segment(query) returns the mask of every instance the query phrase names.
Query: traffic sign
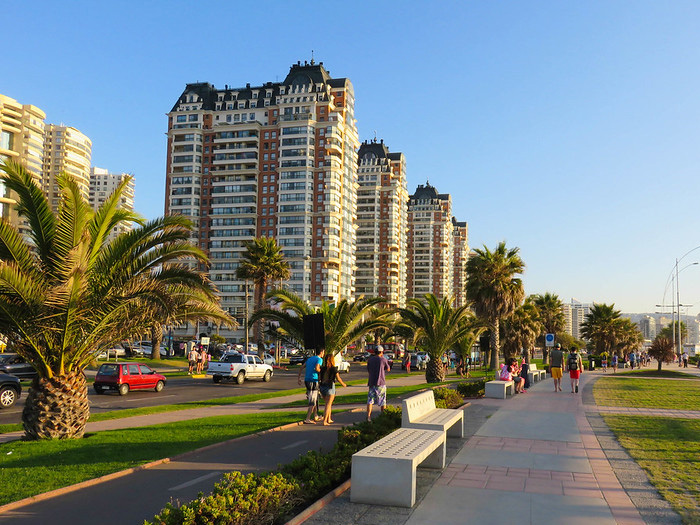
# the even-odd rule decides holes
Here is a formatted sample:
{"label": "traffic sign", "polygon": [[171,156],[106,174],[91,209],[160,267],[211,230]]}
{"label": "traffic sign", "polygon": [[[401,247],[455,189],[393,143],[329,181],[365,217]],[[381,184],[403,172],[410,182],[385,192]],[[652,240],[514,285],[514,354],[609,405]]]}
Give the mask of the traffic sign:
{"label": "traffic sign", "polygon": [[545,342],[547,347],[553,347],[555,338],[554,334],[550,333],[547,333],[545,336]]}

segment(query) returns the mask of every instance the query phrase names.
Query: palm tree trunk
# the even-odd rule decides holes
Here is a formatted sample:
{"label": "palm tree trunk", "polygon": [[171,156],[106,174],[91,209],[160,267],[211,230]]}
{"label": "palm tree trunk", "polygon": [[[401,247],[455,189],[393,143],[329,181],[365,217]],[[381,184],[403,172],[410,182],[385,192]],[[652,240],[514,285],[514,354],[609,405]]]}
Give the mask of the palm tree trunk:
{"label": "palm tree trunk", "polygon": [[499,335],[499,319],[495,317],[492,321],[490,328],[490,352],[491,350],[489,369],[493,370],[497,369],[499,357],[500,342]]}
{"label": "palm tree trunk", "polygon": [[161,359],[160,352],[160,347],[162,340],[162,326],[158,323],[151,327],[151,333],[152,353],[151,358],[157,360]]}
{"label": "palm tree trunk", "polygon": [[[267,279],[261,279],[255,282],[255,312],[264,308],[264,299],[267,287]],[[258,354],[262,359],[264,352],[263,327],[264,319],[258,319],[254,325],[254,340],[258,346]]]}
{"label": "palm tree trunk", "polygon": [[49,379],[41,378],[35,379],[29,392],[22,415],[22,421],[25,432],[25,440],[82,438],[84,434],[87,421],[89,417],[89,405],[87,391],[87,385],[84,374],[80,371],[67,375]]}
{"label": "palm tree trunk", "polygon": [[442,362],[439,358],[435,358],[432,355],[427,364],[426,369],[426,383],[434,383],[443,382],[445,379],[445,369]]}

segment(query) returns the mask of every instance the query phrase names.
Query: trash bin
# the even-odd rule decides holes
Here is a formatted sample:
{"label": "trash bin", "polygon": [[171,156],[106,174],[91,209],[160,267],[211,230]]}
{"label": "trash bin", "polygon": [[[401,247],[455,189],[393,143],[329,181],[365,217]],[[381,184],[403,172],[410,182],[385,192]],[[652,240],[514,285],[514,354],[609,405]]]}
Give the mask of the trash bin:
{"label": "trash bin", "polygon": [[589,356],[588,358],[589,362],[589,369],[590,371],[595,370],[595,362],[593,356]]}

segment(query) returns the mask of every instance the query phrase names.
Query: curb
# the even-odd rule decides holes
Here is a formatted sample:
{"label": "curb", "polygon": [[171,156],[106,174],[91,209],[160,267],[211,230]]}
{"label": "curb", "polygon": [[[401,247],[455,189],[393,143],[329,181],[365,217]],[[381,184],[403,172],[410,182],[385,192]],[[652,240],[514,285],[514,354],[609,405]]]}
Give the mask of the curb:
{"label": "curb", "polygon": [[171,457],[157,460],[148,463],[81,482],[44,493],[39,494],[0,506],[0,514],[34,503],[44,501],[52,498],[70,493],[105,482],[176,460],[179,460],[198,453],[209,450],[217,446],[233,443],[239,440],[253,436],[258,436],[295,427],[302,425],[302,421],[294,423],[291,423],[221,442],[212,444]]}
{"label": "curb", "polygon": [[346,491],[351,487],[351,480],[349,479],[321,498],[290,520],[285,523],[285,525],[299,525],[318,512]]}

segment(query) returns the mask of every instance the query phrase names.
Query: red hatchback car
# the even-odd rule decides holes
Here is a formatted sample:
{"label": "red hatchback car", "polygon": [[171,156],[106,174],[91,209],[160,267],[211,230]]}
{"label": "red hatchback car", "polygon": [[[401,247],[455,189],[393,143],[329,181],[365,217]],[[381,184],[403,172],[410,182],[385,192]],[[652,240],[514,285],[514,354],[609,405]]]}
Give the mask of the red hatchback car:
{"label": "red hatchback car", "polygon": [[106,390],[114,390],[118,391],[120,395],[126,395],[130,390],[145,389],[153,389],[159,393],[164,387],[166,379],[163,375],[157,373],[147,365],[140,363],[106,363],[101,365],[98,371],[93,385],[94,391],[98,394],[102,394]]}

